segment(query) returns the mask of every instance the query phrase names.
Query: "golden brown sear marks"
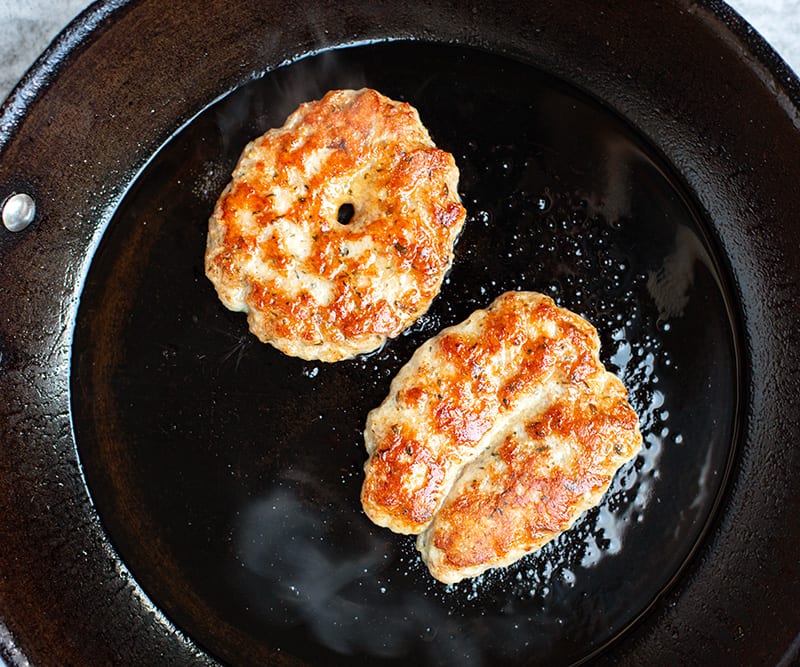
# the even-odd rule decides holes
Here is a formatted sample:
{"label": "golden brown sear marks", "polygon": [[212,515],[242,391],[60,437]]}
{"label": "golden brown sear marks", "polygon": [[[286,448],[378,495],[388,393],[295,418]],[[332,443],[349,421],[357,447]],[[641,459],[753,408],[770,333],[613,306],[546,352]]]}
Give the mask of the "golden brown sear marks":
{"label": "golden brown sear marks", "polygon": [[435,147],[416,110],[410,104],[393,101],[370,89],[330,91],[322,100],[302,104],[281,128],[273,129],[247,145],[210,219],[205,268],[221,300],[229,309],[247,312],[249,328],[256,336],[290,355],[335,362],[379,347],[387,338],[396,336],[429,308],[452,261],[455,241],[466,215],[457,193],[458,171],[452,155]]}
{"label": "golden brown sear marks", "polygon": [[464,322],[441,332],[422,346],[393,381],[388,398],[368,416],[365,438],[369,456],[362,493],[362,505],[373,522],[401,533],[419,534],[417,546],[435,578],[448,583],[478,574],[491,567],[505,566],[545,544],[571,525],[583,511],[599,502],[617,469],[638,452],[641,442],[637,417],[629,405],[625,388],[599,361],[599,339],[592,325],[539,293],[510,292],[500,296],[488,309],[476,311]]}

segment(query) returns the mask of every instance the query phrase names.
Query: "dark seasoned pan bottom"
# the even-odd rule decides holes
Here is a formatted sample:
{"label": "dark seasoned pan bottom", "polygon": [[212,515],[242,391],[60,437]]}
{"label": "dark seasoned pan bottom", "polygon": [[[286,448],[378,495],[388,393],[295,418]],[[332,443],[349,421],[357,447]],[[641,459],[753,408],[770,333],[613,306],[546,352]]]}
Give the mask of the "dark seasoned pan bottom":
{"label": "dark seasoned pan bottom", "polygon": [[[739,402],[739,347],[726,278],[695,207],[670,168],[623,120],[584,94],[523,64],[467,48],[400,42],[328,51],[275,70],[207,108],[164,146],[137,180],[109,225],[86,280],[73,345],[72,402],[74,428],[88,487],[110,539],[140,585],[176,625],[215,657],[234,666],[295,659],[322,664],[352,664],[353,656],[391,663],[410,659],[439,664],[570,664],[592,655],[623,634],[677,577],[712,518],[733,453]],[[361,512],[359,493],[365,456],[361,434],[367,413],[384,399],[392,376],[424,340],[510,289],[540,290],[595,324],[603,342],[602,359],[629,387],[646,442],[640,456],[620,472],[601,506],[588,512],[569,533],[511,567],[448,588],[431,579],[414,550],[413,539],[375,528]],[[364,86],[415,104],[438,146],[453,152],[461,171],[460,191],[469,215],[450,275],[428,314],[404,334],[373,355],[331,365],[288,358],[248,334],[244,315],[225,310],[202,271],[207,219],[245,142],[283,121],[298,104],[335,88]]]}

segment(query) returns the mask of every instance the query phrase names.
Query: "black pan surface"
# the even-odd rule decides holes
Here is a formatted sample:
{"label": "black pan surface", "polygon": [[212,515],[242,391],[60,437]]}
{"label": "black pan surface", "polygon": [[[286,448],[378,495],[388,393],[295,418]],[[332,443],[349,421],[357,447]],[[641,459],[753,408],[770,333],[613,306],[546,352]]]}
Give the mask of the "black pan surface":
{"label": "black pan surface", "polygon": [[[191,636],[228,662],[257,663],[267,645],[326,664],[348,663],[351,655],[456,664],[571,663],[596,651],[629,626],[665,588],[692,550],[715,506],[731,454],[738,412],[739,362],[725,283],[706,238],[705,227],[675,178],[638,137],[608,110],[532,68],[462,47],[399,42],[327,52],[275,71],[214,104],[161,150],[117,210],[90,269],[81,302],[73,346],[72,407],[78,450],[97,509],[120,555],[149,595]],[[435,586],[414,552],[413,541],[372,527],[359,506],[365,416],[387,394],[390,378],[424,340],[510,289],[542,290],[595,322],[603,333],[605,360],[629,386],[647,439],[645,452],[620,475],[605,504],[542,553],[506,570],[453,587]],[[302,362],[260,344],[247,331],[243,316],[226,312],[202,272],[208,216],[245,142],[282,122],[289,109],[330,89],[366,85],[416,105],[438,144],[458,155],[463,199],[471,212],[445,287],[430,312],[406,334],[372,355],[336,365]]]}
{"label": "black pan surface", "polygon": [[[4,658],[46,664],[279,663],[568,664],[584,661],[670,664],[739,659],[773,663],[792,659],[797,622],[777,604],[798,592],[794,439],[798,412],[774,404],[796,385],[796,277],[797,230],[789,224],[785,197],[798,173],[795,80],[778,90],[756,55],[734,58],[735,19],[722,8],[675,5],[611,17],[574,2],[573,18],[593,16],[579,39],[560,30],[567,19],[543,7],[497,16],[431,5],[424,10],[321,6],[303,15],[284,7],[281,32],[244,2],[231,15],[193,4],[166,11],[155,2],[103,6],[84,17],[81,47],[67,51],[60,74],[28,108],[14,98],[4,117],[12,126],[0,156],[0,186],[34,193],[42,206],[31,230],[1,237],[4,320],[0,331],[3,395],[2,529],[15,555],[2,557],[0,601]],[[508,569],[448,588],[431,580],[408,539],[373,527],[359,509],[364,419],[386,394],[392,376],[422,341],[508,289],[538,289],[591,320],[601,332],[604,361],[625,380],[642,421],[646,448],[616,479],[604,502],[553,544]],[[224,310],[202,272],[207,217],[244,143],[330,88],[366,85],[416,105],[438,145],[454,153],[462,174],[460,190],[469,215],[452,270],[431,311],[407,332],[372,355],[333,365],[295,360],[255,341],[241,316]],[[697,52],[638,51],[633,47],[667,40],[679,33]],[[80,99],[68,94],[89,72],[107,84]],[[260,36],[260,49],[231,41],[243,31]],[[729,57],[684,68],[704,51]]]}

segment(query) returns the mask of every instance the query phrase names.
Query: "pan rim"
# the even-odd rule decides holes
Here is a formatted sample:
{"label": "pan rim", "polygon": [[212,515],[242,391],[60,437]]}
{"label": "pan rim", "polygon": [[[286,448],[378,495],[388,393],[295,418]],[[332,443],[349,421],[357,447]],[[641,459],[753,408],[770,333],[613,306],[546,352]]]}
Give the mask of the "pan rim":
{"label": "pan rim", "polygon": [[[51,42],[26,71],[0,106],[0,159],[3,154],[4,145],[9,141],[21,119],[40,96],[44,94],[71,57],[88,46],[103,27],[136,4],[138,0],[97,0],[74,18]],[[741,15],[723,0],[680,0],[690,11],[707,10],[723,22],[733,37],[739,39],[746,48],[746,52],[767,72],[772,76],[776,92],[784,92],[793,105],[796,118],[800,115],[800,77],[756,29],[752,27]]]}

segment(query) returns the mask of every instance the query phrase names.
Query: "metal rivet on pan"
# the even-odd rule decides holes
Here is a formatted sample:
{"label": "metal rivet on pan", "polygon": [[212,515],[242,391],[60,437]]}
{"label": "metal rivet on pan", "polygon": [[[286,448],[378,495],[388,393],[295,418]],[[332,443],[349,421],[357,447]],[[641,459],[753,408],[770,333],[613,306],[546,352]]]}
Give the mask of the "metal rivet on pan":
{"label": "metal rivet on pan", "polygon": [[19,193],[9,196],[3,205],[2,212],[2,220],[4,225],[9,231],[16,232],[21,231],[31,224],[35,217],[36,211],[36,205],[34,199],[29,195],[25,193]]}

